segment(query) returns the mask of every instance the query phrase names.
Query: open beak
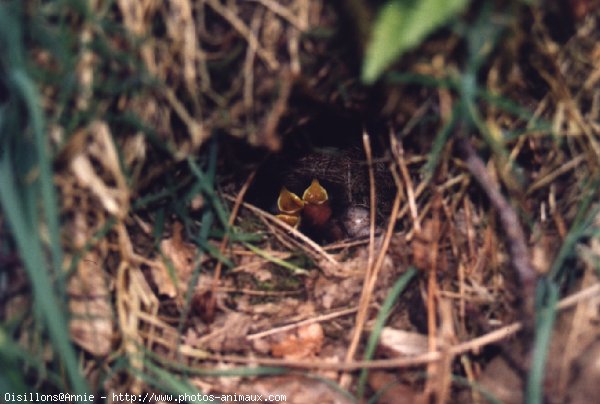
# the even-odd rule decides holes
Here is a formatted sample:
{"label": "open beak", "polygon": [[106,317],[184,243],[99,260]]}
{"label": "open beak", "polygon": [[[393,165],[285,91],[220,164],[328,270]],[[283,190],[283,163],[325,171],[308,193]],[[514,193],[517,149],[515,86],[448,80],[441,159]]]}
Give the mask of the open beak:
{"label": "open beak", "polygon": [[300,224],[301,216],[309,228],[318,229],[327,224],[332,214],[327,191],[322,187],[317,179],[313,179],[311,184],[303,193],[302,199],[284,187],[281,190],[277,202],[279,212],[281,213],[275,216],[296,229]]}
{"label": "open beak", "polygon": [[289,191],[287,188],[283,187],[280,192],[277,202],[278,208],[281,213],[289,215],[298,215],[302,210],[304,206],[304,201],[295,194]]}
{"label": "open beak", "polygon": [[327,192],[320,184],[317,179],[313,179],[311,185],[304,191],[302,199],[305,203],[303,211],[303,215],[308,225],[315,227],[319,227],[325,225],[330,218],[332,213]]}
{"label": "open beak", "polygon": [[277,214],[276,217],[280,220],[294,228],[298,228],[300,224],[301,218],[300,220],[300,216],[296,215],[281,214]]}
{"label": "open beak", "polygon": [[295,228],[298,228],[300,223],[300,215],[305,203],[295,194],[289,191],[287,188],[283,187],[280,192],[277,202],[278,208],[281,213],[276,215],[278,219]]}
{"label": "open beak", "polygon": [[311,184],[304,192],[302,198],[304,202],[316,205],[322,204],[328,201],[328,194],[326,190],[322,187],[317,179],[313,179]]}

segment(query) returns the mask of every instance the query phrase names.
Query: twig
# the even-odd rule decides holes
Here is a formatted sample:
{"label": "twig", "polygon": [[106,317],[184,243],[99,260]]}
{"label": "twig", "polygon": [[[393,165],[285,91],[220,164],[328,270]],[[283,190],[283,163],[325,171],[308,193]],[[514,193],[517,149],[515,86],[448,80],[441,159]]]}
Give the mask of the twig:
{"label": "twig", "polygon": [[[427,288],[427,300],[428,350],[431,352],[435,351],[437,347],[438,334],[437,319],[436,312],[437,312],[439,288],[437,282],[437,269],[438,251],[440,235],[440,220],[441,198],[440,192],[436,190],[433,199],[433,219],[425,224],[425,229],[422,233],[430,244],[429,246],[430,250],[427,272],[428,277]],[[441,364],[436,362],[428,364],[427,371],[428,376],[425,388],[425,392],[431,398],[436,397],[438,401],[443,397],[440,390],[444,376]],[[447,350],[444,350],[444,357],[447,357]],[[415,227],[414,229],[419,237],[419,232]]]}
{"label": "twig", "polygon": [[[375,228],[376,202],[375,181],[372,154],[369,136],[365,131],[363,134],[363,144],[367,161],[368,167],[370,191],[370,230],[367,267],[365,273],[363,285],[359,302],[359,306],[352,335],[350,344],[346,353],[345,361],[348,362],[352,360],[356,352],[364,326],[366,320],[369,303],[372,293],[371,283],[373,278],[376,277],[375,269],[373,264],[375,244]],[[348,387],[350,379],[348,374],[343,374],[340,378],[340,385],[343,387]]]}
{"label": "twig", "polygon": [[277,133],[277,127],[285,113],[287,111],[288,101],[291,95],[294,82],[293,74],[288,71],[283,74],[278,96],[271,108],[271,110],[266,119],[263,129],[262,142],[266,146],[271,150],[278,150],[281,146],[281,140]]}
{"label": "twig", "polygon": [[539,179],[533,184],[529,188],[526,193],[526,195],[530,195],[537,190],[547,185],[552,183],[555,179],[569,171],[575,169],[580,163],[584,161],[585,156],[582,154],[559,166],[558,168]]}
{"label": "twig", "polygon": [[[209,137],[209,132],[205,130],[203,124],[190,115],[184,104],[179,101],[171,88],[165,88],[164,93],[163,93],[166,99],[177,115],[185,124],[188,130],[188,133],[190,137],[192,146],[198,146],[205,142]],[[184,155],[175,155],[175,159],[183,159]]]}
{"label": "twig", "polygon": [[279,67],[279,64],[273,54],[267,52],[261,47],[257,38],[241,19],[230,9],[221,4],[219,0],[206,0],[206,3],[210,5],[213,10],[219,14],[230,23],[233,28],[243,37],[245,38],[249,46],[256,49],[256,53],[266,64],[270,71],[277,71]]}
{"label": "twig", "polygon": [[417,207],[416,197],[413,184],[404,158],[404,152],[402,146],[398,141],[395,136],[390,136],[391,148],[405,184],[410,211],[413,222],[414,232],[419,233],[421,229]]}
{"label": "twig", "polygon": [[325,251],[337,250],[347,248],[354,247],[366,244],[370,241],[369,240],[365,238],[360,238],[362,239],[356,239],[344,240],[330,244],[327,245],[323,247]]}
{"label": "twig", "polygon": [[[376,260],[374,264],[369,277],[365,279],[365,287],[363,288],[364,296],[364,305],[362,300],[363,296],[361,294],[361,302],[359,305],[359,310],[356,321],[355,330],[363,330],[367,312],[371,298],[378,276],[383,264],[394,230],[399,211],[403,193],[401,188],[398,188],[396,194],[393,204],[387,228]],[[367,160],[372,160],[370,145],[367,137],[366,144],[368,145],[365,149],[367,153]],[[371,232],[374,232],[374,217],[372,217],[372,223]],[[375,188],[373,181],[372,186],[372,196],[374,197]],[[358,344],[360,334],[355,342]],[[375,209],[374,203],[370,208]],[[361,316],[361,309],[363,312]],[[374,181],[374,177],[371,179]],[[345,358],[348,360],[348,356]]]}
{"label": "twig", "polygon": [[[254,95],[254,64],[256,52],[256,48],[252,46],[248,46],[244,63],[243,72],[244,81],[243,88],[243,100],[246,111],[253,111]],[[254,13],[252,19],[250,29],[253,34],[259,31],[262,16],[257,8]]]}
{"label": "twig", "polygon": [[512,207],[503,196],[498,188],[489,175],[483,162],[477,155],[471,144],[465,138],[460,138],[458,144],[465,156],[465,162],[469,170],[486,193],[492,204],[498,212],[506,237],[509,249],[512,264],[519,278],[522,288],[523,309],[524,319],[527,323],[533,321],[534,315],[534,303],[537,274],[530,262],[530,257],[523,230],[516,213]]}
{"label": "twig", "polygon": [[282,296],[295,295],[303,293],[305,289],[282,291],[268,291],[249,289],[242,288],[226,287],[222,286],[218,288],[218,292],[227,293],[235,293],[248,295],[255,296]]}
{"label": "twig", "polygon": [[254,1],[259,3],[272,12],[282,18],[288,21],[292,25],[298,29],[298,30],[303,31],[307,29],[307,23],[301,19],[296,17],[289,9],[279,3],[273,0],[248,0],[250,1]]}
{"label": "twig", "polygon": [[367,160],[368,166],[370,196],[370,208],[369,227],[370,229],[368,259],[368,272],[373,269],[373,265],[375,230],[376,207],[377,205],[373,162],[372,153],[369,136],[365,131],[363,134],[363,143]]}
{"label": "twig", "polygon": [[353,308],[345,309],[341,310],[331,313],[300,321],[295,323],[273,328],[268,330],[246,336],[246,339],[250,340],[259,339],[267,336],[286,331],[306,325],[325,321],[350,314],[355,312],[359,309],[355,307]]}

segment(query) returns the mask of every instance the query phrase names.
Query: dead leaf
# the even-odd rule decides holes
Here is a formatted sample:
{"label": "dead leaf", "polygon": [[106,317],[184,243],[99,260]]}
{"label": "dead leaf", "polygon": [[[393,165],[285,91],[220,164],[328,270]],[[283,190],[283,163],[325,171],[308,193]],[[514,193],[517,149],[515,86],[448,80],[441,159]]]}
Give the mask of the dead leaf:
{"label": "dead leaf", "polygon": [[379,348],[383,350],[387,355],[392,357],[418,355],[428,352],[428,336],[423,334],[395,329],[388,327],[384,327],[381,333],[379,343]]}
{"label": "dead leaf", "polygon": [[105,356],[111,352],[114,332],[114,319],[107,276],[96,253],[90,252],[79,262],[77,270],[68,282],[69,307],[72,317],[69,324],[69,329],[72,339],[80,346],[91,354],[97,356]]}
{"label": "dead leaf", "polygon": [[[151,269],[152,277],[158,288],[159,294],[173,298],[179,295],[183,295],[187,290],[189,281],[193,271],[197,254],[197,249],[195,245],[184,241],[182,233],[184,227],[177,221],[173,226],[173,233],[172,237],[161,241],[160,247],[165,259],[167,259],[172,263],[174,270],[174,274],[170,273],[169,269],[162,257],[158,257]],[[174,283],[173,274],[176,280]]]}
{"label": "dead leaf", "polygon": [[282,357],[288,359],[302,359],[316,355],[321,349],[324,338],[324,333],[321,325],[317,323],[313,323],[305,326],[300,327],[287,333],[280,342],[274,343],[271,347],[272,354],[276,357]]}

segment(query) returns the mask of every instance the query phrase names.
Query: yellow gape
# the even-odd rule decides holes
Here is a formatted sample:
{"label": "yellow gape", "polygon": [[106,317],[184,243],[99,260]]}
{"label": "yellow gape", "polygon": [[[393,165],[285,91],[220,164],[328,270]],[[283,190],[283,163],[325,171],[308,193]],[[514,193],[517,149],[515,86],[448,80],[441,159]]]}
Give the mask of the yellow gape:
{"label": "yellow gape", "polygon": [[307,226],[317,229],[326,225],[330,218],[332,213],[327,192],[320,184],[317,179],[313,179],[311,185],[304,191],[302,200],[304,201],[303,217]]}
{"label": "yellow gape", "polygon": [[331,216],[331,210],[327,191],[322,187],[317,179],[313,179],[309,187],[304,191],[302,199],[284,187],[281,190],[277,201],[278,209],[281,213],[277,215],[278,218],[291,226],[295,228],[299,227],[301,220],[301,214],[306,224],[310,228],[318,228],[323,226],[327,223]]}
{"label": "yellow gape", "polygon": [[304,202],[295,194],[289,191],[287,188],[283,187],[280,192],[277,203],[279,211],[285,214],[291,215],[295,215],[300,213],[304,206]]}

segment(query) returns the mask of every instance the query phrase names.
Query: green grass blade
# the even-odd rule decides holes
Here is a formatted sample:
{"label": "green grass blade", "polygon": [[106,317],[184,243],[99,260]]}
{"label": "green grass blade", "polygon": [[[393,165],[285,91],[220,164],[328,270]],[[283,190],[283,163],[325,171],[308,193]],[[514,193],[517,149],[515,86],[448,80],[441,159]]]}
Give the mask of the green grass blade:
{"label": "green grass blade", "polygon": [[455,127],[457,119],[457,115],[459,112],[459,106],[456,104],[452,112],[451,118],[436,135],[430,153],[428,154],[427,161],[423,169],[425,174],[428,178],[432,176],[438,164],[442,152]]}
{"label": "green grass blade", "polygon": [[226,211],[218,197],[214,187],[212,179],[207,174],[203,172],[193,159],[188,158],[188,164],[192,172],[198,180],[198,184],[203,193],[207,198],[208,202],[211,204],[215,211],[217,216],[223,227],[227,229],[229,227],[228,222],[228,215]]}
{"label": "green grass blade", "polygon": [[53,172],[50,161],[46,151],[47,149],[46,138],[44,128],[44,119],[39,104],[40,98],[34,85],[26,74],[21,70],[17,70],[11,75],[12,80],[17,88],[21,91],[21,95],[27,106],[30,121],[33,130],[39,171],[42,201],[45,220],[47,224],[49,232],[50,245],[52,253],[54,272],[57,277],[60,297],[64,299],[64,280],[62,268],[62,249],[60,241],[60,234],[58,216],[59,216],[56,195],[53,182]]}
{"label": "green grass blade", "polygon": [[532,355],[532,360],[527,382],[526,393],[526,402],[530,404],[543,403],[543,383],[545,366],[556,315],[556,306],[559,296],[559,291],[557,286],[549,280],[541,280],[538,285],[537,292],[538,301],[536,305],[536,323],[535,336]]}
{"label": "green grass blade", "polygon": [[293,273],[297,275],[308,275],[308,271],[305,269],[299,267],[284,260],[277,258],[273,256],[267,252],[249,243],[243,243],[248,249],[265,259],[273,263],[289,270]]}
{"label": "green grass blade", "polygon": [[581,238],[585,236],[587,232],[593,224],[594,220],[600,212],[600,205],[590,209],[591,204],[597,200],[597,196],[600,185],[600,176],[591,181],[587,181],[582,187],[585,191],[585,195],[579,206],[576,216],[570,229],[565,238],[548,274],[549,278],[560,284],[565,273],[564,266],[565,261],[574,253],[577,244]]}
{"label": "green grass blade", "polygon": [[[381,332],[389,315],[392,308],[400,294],[402,293],[408,284],[416,274],[416,269],[413,267],[409,267],[408,271],[403,274],[395,283],[388,294],[379,312],[372,330],[366,345],[364,356],[364,360],[370,360],[374,353],[378,343]],[[363,398],[368,375],[368,369],[362,369],[358,381],[357,393],[359,398]]]}
{"label": "green grass blade", "polygon": [[32,228],[28,225],[20,202],[17,198],[17,188],[14,182],[14,175],[8,158],[5,156],[0,162],[0,203],[4,211],[16,242],[33,290],[37,312],[41,315],[49,332],[50,338],[57,352],[58,357],[63,361],[73,389],[78,394],[83,394],[87,392],[86,384],[79,370],[75,352],[69,338],[67,320],[59,302],[54,293],[50,276],[43,255],[43,251],[37,228]]}
{"label": "green grass blade", "polygon": [[[59,233],[58,210],[52,176],[53,172],[47,150],[44,120],[37,89],[25,70],[25,48],[21,39],[24,33],[20,24],[20,2],[0,3],[0,42],[3,46],[6,57],[1,58],[2,67],[7,74],[4,78],[14,101],[12,112],[19,110],[14,106],[21,101],[28,114],[25,119],[6,122],[3,128],[0,161],[0,205],[4,211],[32,287],[36,312],[43,320],[54,347],[56,356],[63,364],[72,388],[78,395],[86,393],[87,387],[79,369],[74,349],[70,342],[67,319],[64,311],[64,285],[62,269],[62,250]],[[32,130],[35,151],[33,163],[39,174],[34,183],[18,182],[27,174],[17,169],[23,167],[12,153],[21,153],[29,148],[28,139],[22,132]],[[38,198],[41,194],[42,209],[49,236],[52,265],[47,264],[44,247],[40,238],[38,218]],[[52,272],[58,280],[58,298],[55,293]]]}
{"label": "green grass blade", "polygon": [[[178,333],[182,334],[186,319],[190,309],[191,301],[202,269],[200,265],[196,265],[194,269],[186,292],[184,309],[181,311],[178,324]],[[207,210],[203,214],[199,234],[197,240],[200,243],[208,243],[208,235],[214,219],[213,211]],[[202,261],[201,257],[198,258],[197,263]]]}

